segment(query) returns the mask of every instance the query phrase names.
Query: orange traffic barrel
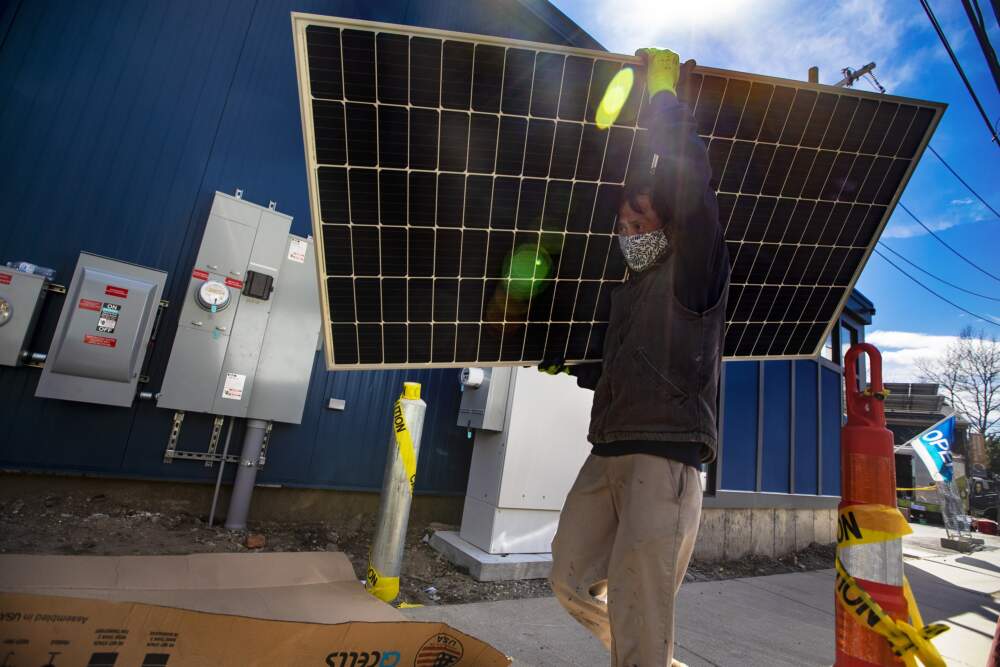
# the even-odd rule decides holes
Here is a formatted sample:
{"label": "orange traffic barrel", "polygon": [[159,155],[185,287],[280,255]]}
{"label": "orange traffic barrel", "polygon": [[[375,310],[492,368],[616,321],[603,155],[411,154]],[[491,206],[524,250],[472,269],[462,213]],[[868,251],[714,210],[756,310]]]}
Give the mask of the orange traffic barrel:
{"label": "orange traffic barrel", "polygon": [[[881,354],[870,343],[851,346],[844,359],[847,419],[841,433],[841,471],[842,479],[840,508],[869,505],[896,508],[895,476],[893,435],[886,427],[883,401],[886,394],[882,379]],[[901,538],[862,544],[851,544],[851,526],[842,513],[838,530],[838,557],[843,567],[885,612],[895,620],[908,620],[908,610],[903,590],[904,576]],[[836,603],[836,667],[853,667],[903,665],[902,661],[894,655],[888,642],[862,622],[847,608],[855,601],[845,600],[848,604]],[[864,389],[860,388],[857,375],[858,357],[867,352],[872,382]],[[849,589],[838,582],[835,595],[850,595]]]}

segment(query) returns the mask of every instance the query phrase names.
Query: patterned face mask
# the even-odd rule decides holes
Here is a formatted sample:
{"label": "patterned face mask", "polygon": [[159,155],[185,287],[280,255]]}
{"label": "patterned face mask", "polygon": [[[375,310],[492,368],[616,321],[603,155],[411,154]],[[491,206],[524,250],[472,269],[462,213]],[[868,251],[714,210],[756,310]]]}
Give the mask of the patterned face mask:
{"label": "patterned face mask", "polygon": [[647,268],[656,261],[669,244],[667,238],[662,229],[659,229],[648,233],[629,236],[622,235],[618,236],[621,251],[629,268],[633,271],[639,272]]}

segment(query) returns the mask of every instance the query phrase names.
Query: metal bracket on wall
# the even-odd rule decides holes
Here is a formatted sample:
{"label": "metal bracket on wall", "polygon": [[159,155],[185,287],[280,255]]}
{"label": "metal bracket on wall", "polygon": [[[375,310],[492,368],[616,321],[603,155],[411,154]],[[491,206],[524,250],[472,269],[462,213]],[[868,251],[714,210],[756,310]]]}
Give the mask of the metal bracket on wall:
{"label": "metal bracket on wall", "polygon": [[[164,457],[164,463],[171,463],[175,460],[189,460],[202,461],[206,467],[212,467],[215,463],[223,461],[223,455],[217,452],[218,445],[225,417],[221,416],[215,416],[208,448],[205,452],[177,450],[177,444],[185,414],[182,410],[174,413],[173,425]],[[266,461],[266,451],[270,438],[273,426],[273,422],[268,422],[258,462],[258,467],[263,468]],[[226,463],[240,463],[240,455],[231,454],[224,457]]]}
{"label": "metal bracket on wall", "polygon": [[164,457],[164,463],[172,463],[173,458],[178,458],[176,448],[185,414],[183,411],[176,411],[173,416],[172,425]]}
{"label": "metal bracket on wall", "polygon": [[213,423],[212,432],[207,452],[209,458],[205,459],[205,467],[212,467],[215,461],[215,453],[217,449],[218,443],[225,418],[222,416],[215,416]]}
{"label": "metal bracket on wall", "polygon": [[58,294],[66,294],[67,288],[63,285],[52,283],[47,283],[44,288],[46,291]]}
{"label": "metal bracket on wall", "polygon": [[258,467],[263,467],[266,461],[266,453],[273,427],[273,422],[269,421],[267,424],[262,444],[258,461]]}

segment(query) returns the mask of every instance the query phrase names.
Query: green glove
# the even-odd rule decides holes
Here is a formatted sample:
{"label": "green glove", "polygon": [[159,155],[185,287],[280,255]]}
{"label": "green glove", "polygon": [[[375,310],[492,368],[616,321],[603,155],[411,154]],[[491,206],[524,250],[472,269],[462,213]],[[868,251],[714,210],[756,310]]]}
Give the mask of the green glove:
{"label": "green glove", "polygon": [[565,373],[569,374],[569,369],[561,359],[547,359],[538,364],[538,371],[544,373],[551,375],[557,375],[561,373]]}
{"label": "green glove", "polygon": [[646,65],[647,89],[650,100],[658,93],[665,90],[676,95],[676,87],[680,74],[680,63],[678,54],[666,49],[646,48],[637,50],[635,55],[641,57]]}

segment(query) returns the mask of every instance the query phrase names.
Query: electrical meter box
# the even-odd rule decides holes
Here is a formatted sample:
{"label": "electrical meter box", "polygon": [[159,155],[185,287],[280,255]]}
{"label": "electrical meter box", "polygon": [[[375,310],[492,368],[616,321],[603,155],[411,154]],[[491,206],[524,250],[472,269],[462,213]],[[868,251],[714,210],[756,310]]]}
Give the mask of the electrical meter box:
{"label": "electrical meter box", "polygon": [[481,369],[463,369],[461,376],[464,387],[462,394],[457,424],[465,428],[499,432],[503,430],[507,414],[508,401],[514,378],[514,368],[506,367],[482,369],[482,380],[475,384],[469,384],[466,380],[470,375],[469,370],[477,372]]}
{"label": "electrical meter box", "polygon": [[311,240],[288,235],[292,217],[239,198],[216,192],[181,312],[177,332],[157,402],[159,408],[299,423],[311,373],[319,330],[319,305]]}
{"label": "electrical meter box", "polygon": [[0,366],[19,366],[23,361],[23,353],[27,351],[44,299],[47,280],[43,276],[6,268],[0,268]]}
{"label": "electrical meter box", "polygon": [[126,407],[132,404],[167,274],[161,271],[81,252],[67,293],[35,395],[41,397]]}

